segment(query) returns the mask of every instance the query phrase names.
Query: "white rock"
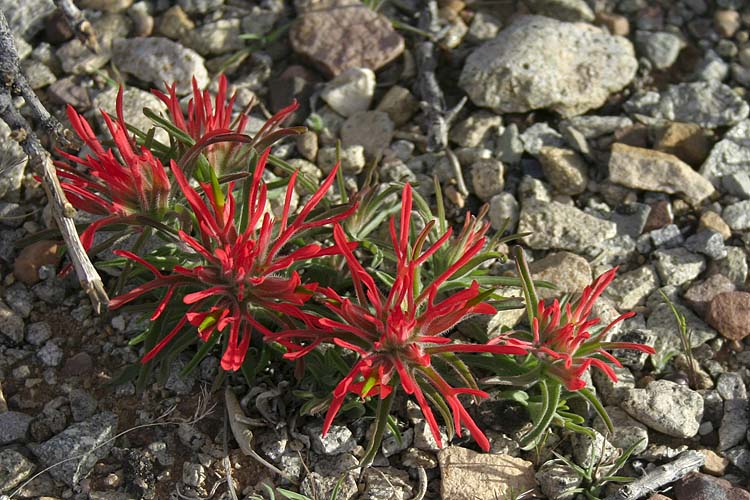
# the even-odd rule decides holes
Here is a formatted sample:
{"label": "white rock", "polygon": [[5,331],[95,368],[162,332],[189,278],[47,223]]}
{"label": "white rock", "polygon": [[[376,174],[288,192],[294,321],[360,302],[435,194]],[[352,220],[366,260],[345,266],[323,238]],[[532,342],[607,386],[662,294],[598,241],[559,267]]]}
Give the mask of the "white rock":
{"label": "white rock", "polygon": [[348,117],[357,112],[368,110],[372,101],[375,89],[376,79],[374,72],[368,68],[350,68],[343,72],[327,83],[321,93],[321,97],[330,107],[343,116]]}

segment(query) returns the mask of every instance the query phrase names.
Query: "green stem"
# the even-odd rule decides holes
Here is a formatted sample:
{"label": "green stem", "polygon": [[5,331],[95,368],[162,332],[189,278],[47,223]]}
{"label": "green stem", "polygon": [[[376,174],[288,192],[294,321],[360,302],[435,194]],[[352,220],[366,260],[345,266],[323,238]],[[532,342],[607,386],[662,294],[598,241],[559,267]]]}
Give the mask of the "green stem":
{"label": "green stem", "polygon": [[367,468],[373,461],[381,444],[388,422],[388,418],[396,391],[395,389],[384,399],[379,400],[376,412],[376,428],[364,457],[360,463],[363,470]]}

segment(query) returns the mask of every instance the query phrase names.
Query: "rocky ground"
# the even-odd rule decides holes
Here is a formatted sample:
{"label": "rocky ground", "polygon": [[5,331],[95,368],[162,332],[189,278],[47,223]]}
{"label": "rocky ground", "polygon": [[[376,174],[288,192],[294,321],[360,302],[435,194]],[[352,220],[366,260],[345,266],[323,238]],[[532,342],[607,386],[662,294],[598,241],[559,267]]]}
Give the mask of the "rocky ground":
{"label": "rocky ground", "polygon": [[[309,134],[279,146],[275,153],[311,173],[330,170],[340,138],[345,172],[353,179],[375,160],[381,180],[413,180],[428,195],[434,174],[441,180],[453,219],[488,202],[493,228],[532,233],[525,240],[535,277],[556,282],[562,292],[578,292],[602,271],[619,264],[621,272],[598,309],[605,319],[634,308],[640,314],[622,325],[615,337],[655,345],[656,357],[624,356],[618,384],[595,375],[593,383],[616,424],[617,433],[594,443],[557,431],[540,450],[520,451],[513,438],[518,422],[505,402],[487,401],[476,411],[482,428],[490,430],[494,454],[476,454],[467,440],[439,452],[423,421],[406,419],[403,441],[387,440],[373,467],[361,474],[355,467],[366,443],[367,421],[338,426],[323,440],[318,418],[295,418],[282,404],[289,395],[287,383],[268,377],[242,397],[243,410],[264,422],[254,430],[253,448],[302,482],[302,492],[324,500],[342,476],[341,499],[419,499],[419,467],[427,470],[427,498],[481,500],[534,495],[555,498],[578,477],[549,453],[553,449],[584,466],[642,439],[622,474],[640,478],[696,449],[700,470],[660,490],[675,499],[749,498],[750,456],[747,385],[750,381],[750,300],[747,256],[750,239],[750,124],[747,99],[750,82],[750,5],[744,0],[608,0],[440,1],[439,19],[430,26],[419,25],[424,3],[418,0],[386,0],[365,6],[354,0],[178,0],[80,0],[98,35],[101,51],[93,53],[72,36],[50,0],[0,0],[16,37],[24,71],[48,108],[62,118],[65,103],[95,118],[97,108],[113,109],[117,81],[126,83],[125,116],[137,126],[149,127],[141,108],[160,109],[160,102],[146,90],[176,80],[184,93],[193,75],[200,86],[215,85],[215,75],[224,69],[243,103],[255,96],[261,104],[253,113],[261,124],[264,110],[276,111],[296,97],[302,104],[294,119],[311,127]],[[229,469],[240,498],[250,498],[263,481],[294,488],[242,453],[225,429],[221,392],[209,393],[219,362],[210,356],[191,377],[179,378],[180,360],[164,382],[137,394],[133,382],[118,383],[120,370],[143,354],[126,344],[144,326],[140,318],[116,313],[97,317],[74,279],[57,277],[54,243],[23,240],[51,225],[45,198],[4,125],[0,127],[0,493],[17,498],[231,498],[225,481]],[[469,101],[449,122],[448,147],[428,152],[440,137],[429,118],[447,114],[425,105],[423,43],[429,40],[409,27],[433,32],[438,60],[437,80],[450,110],[466,95]],[[660,292],[669,297],[686,319],[697,377],[693,381],[672,311]],[[509,326],[521,320],[522,314],[510,310],[492,320]],[[35,476],[61,459],[84,454]]]}

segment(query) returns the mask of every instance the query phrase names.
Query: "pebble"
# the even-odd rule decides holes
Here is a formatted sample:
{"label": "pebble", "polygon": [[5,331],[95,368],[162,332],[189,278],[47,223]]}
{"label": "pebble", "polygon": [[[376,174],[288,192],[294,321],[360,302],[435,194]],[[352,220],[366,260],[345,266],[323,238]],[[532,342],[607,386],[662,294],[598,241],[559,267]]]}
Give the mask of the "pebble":
{"label": "pebble", "polygon": [[31,38],[43,28],[43,20],[55,11],[56,7],[52,0],[30,0],[23,4],[23,8],[19,8],[20,6],[16,0],[2,0],[0,3],[0,11],[4,12],[9,26],[18,39],[24,40],[25,37]]}
{"label": "pebble", "polygon": [[750,133],[750,120],[743,120],[728,131],[721,140],[715,144],[706,160],[700,168],[700,173],[718,188],[722,187],[722,181],[724,176],[750,169]]}
{"label": "pebble", "polygon": [[332,425],[329,430],[326,436],[322,436],[322,425],[313,425],[306,429],[307,433],[311,440],[312,449],[317,453],[323,455],[337,455],[349,452],[355,448],[357,444],[351,432],[347,427],[338,425]]}
{"label": "pebble", "polygon": [[412,497],[412,489],[408,473],[393,467],[372,467],[364,470],[363,475],[365,486],[364,492],[358,498],[362,500],[406,500]]}
{"label": "pebble", "polygon": [[[366,164],[364,149],[360,144],[340,148],[340,157],[342,172],[349,174],[358,174],[363,170]],[[337,148],[333,147],[323,147],[318,150],[317,159],[317,164],[324,173],[328,174],[337,162]]]}
{"label": "pebble", "polygon": [[697,282],[693,282],[683,295],[685,302],[697,313],[702,316],[706,314],[709,304],[714,297],[721,293],[735,291],[736,287],[733,282],[721,274],[714,274],[703,281]]}
{"label": "pebble", "polygon": [[750,334],[750,293],[741,291],[721,292],[711,300],[706,311],[706,319],[709,324],[718,330],[721,335],[730,340],[741,340]]}
{"label": "pebble", "polygon": [[358,112],[368,110],[374,96],[376,81],[374,72],[370,68],[352,68],[346,70],[325,84],[320,96],[335,111],[346,118]]}
{"label": "pebble", "polygon": [[176,41],[196,27],[194,23],[180,5],[173,5],[161,15],[158,30],[159,34]]}
{"label": "pebble", "polygon": [[537,202],[524,203],[520,212],[518,231],[532,233],[524,239],[530,248],[537,249],[557,249],[580,253],[616,235],[617,229],[615,224],[588,214],[577,208],[553,201],[549,203]]}
{"label": "pebble", "polygon": [[748,273],[748,266],[745,252],[743,248],[732,246],[726,246],[727,256],[722,259],[712,261],[709,267],[708,272],[708,276],[719,273],[724,275],[739,287],[742,288],[747,279]]}
{"label": "pebble", "polygon": [[474,194],[481,200],[486,202],[491,200],[492,197],[503,192],[504,183],[504,166],[502,162],[498,160],[490,158],[491,159],[481,159],[473,163],[470,168],[472,185]]}
{"label": "pebble", "polygon": [[376,108],[376,111],[386,112],[396,127],[406,124],[419,109],[419,102],[415,96],[407,89],[398,85],[394,85],[388,89]]}
{"label": "pebble", "polygon": [[705,229],[717,232],[722,235],[722,237],[726,242],[731,236],[731,229],[722,218],[720,215],[713,211],[706,211],[701,216],[699,220],[699,225],[697,230],[700,231]]}
{"label": "pebble", "polygon": [[685,248],[693,252],[701,253],[712,259],[721,259],[727,256],[727,251],[725,247],[723,237],[717,232],[709,230],[702,230],[691,236],[685,242]]}
{"label": "pebble", "polygon": [[652,254],[654,265],[660,277],[663,284],[679,286],[690,282],[703,272],[706,267],[705,259],[699,255],[680,247],[678,248],[663,249],[657,250]]}
{"label": "pebble", "polygon": [[42,266],[47,265],[57,266],[60,261],[60,245],[56,242],[48,240],[39,240],[21,249],[13,264],[13,272],[16,278],[27,285],[33,285],[39,282],[39,270]]}
{"label": "pebble", "polygon": [[478,453],[468,449],[455,446],[451,446],[441,450],[438,454],[441,476],[441,498],[456,500],[492,500],[525,491],[534,489],[536,485],[534,474],[534,467],[531,462],[507,455]]}
{"label": "pebble", "polygon": [[615,212],[612,212],[611,219],[617,226],[618,235],[624,236],[628,236],[632,238],[638,238],[642,233],[646,225],[651,209],[649,205],[642,203],[635,202],[633,203],[627,203],[617,206]]}
{"label": "pebble", "polygon": [[53,341],[47,341],[36,353],[38,358],[45,366],[54,367],[58,366],[61,362],[64,354],[61,348]]}
{"label": "pebble", "polygon": [[293,50],[309,60],[329,76],[335,76],[352,67],[367,68],[376,71],[399,56],[404,50],[404,39],[393,28],[388,19],[355,0],[330,0],[325,9],[307,11],[291,27],[289,37]]}
{"label": "pebble", "polygon": [[743,489],[738,487],[734,487],[728,480],[721,478],[717,478],[696,472],[693,472],[677,480],[673,487],[675,496],[681,500],[750,500],[750,493]]}
{"label": "pebble", "polygon": [[6,411],[0,413],[0,446],[7,445],[19,441],[24,440],[27,434],[29,426],[33,418],[25,413],[14,411]]}
{"label": "pebble", "polygon": [[593,12],[587,3],[583,0],[530,0],[527,4],[535,14],[537,14],[569,22],[590,22],[594,21],[595,17]]}
{"label": "pebble", "polygon": [[701,471],[714,476],[720,477],[724,476],[726,469],[730,462],[727,458],[721,456],[709,449],[700,449],[699,452],[705,457],[705,461],[701,469]]}
{"label": "pebble", "polygon": [[577,294],[592,282],[592,270],[586,259],[573,253],[563,251],[549,254],[543,258],[529,264],[529,269],[534,280],[547,281],[555,284],[557,288],[552,289],[546,288],[538,288],[537,293],[540,298],[545,299],[556,297],[566,294]]}
{"label": "pebble", "polygon": [[[436,452],[442,449],[438,444],[428,424],[420,418],[414,427],[414,438],[413,443],[414,447],[420,450],[431,452]],[[447,433],[446,435],[442,428],[440,430],[440,439],[444,446],[448,441]]]}
{"label": "pebble", "polygon": [[733,231],[744,231],[750,229],[750,200],[745,200],[726,206],[722,214],[722,218]]}
{"label": "pebble", "polygon": [[743,200],[747,200],[750,199],[750,175],[746,172],[736,172],[725,176],[722,179],[722,186],[725,192],[733,196],[735,196]]}
{"label": "pebble", "polygon": [[34,463],[29,460],[16,450],[10,449],[0,450],[0,492],[10,492],[19,485],[31,474],[35,467]]}
{"label": "pebble", "polygon": [[365,156],[370,162],[380,156],[385,149],[389,146],[393,137],[394,125],[387,113],[380,111],[362,111],[354,114],[345,121],[341,128],[341,140],[344,147],[355,145],[359,145],[363,147]]}
{"label": "pebble", "polygon": [[27,326],[26,337],[26,341],[30,344],[36,346],[40,346],[46,342],[52,335],[52,330],[50,325],[45,321],[31,323]]}
{"label": "pebble", "polygon": [[96,52],[91,51],[83,42],[76,38],[65,43],[57,49],[56,56],[61,61],[63,70],[69,74],[89,74],[94,73],[110,61],[112,54],[112,46],[115,40],[124,39],[128,34],[133,24],[128,17],[122,14],[106,14],[99,18],[91,21],[92,26],[97,34],[97,41],[100,49]]}
{"label": "pebble", "polygon": [[625,393],[620,405],[631,416],[654,430],[674,437],[689,438],[696,435],[703,415],[703,399],[701,395],[682,385],[666,380],[652,381],[645,389],[632,389]]}
{"label": "pebble", "polygon": [[629,272],[618,275],[605,291],[603,295],[613,300],[620,310],[630,310],[645,303],[647,297],[657,289],[660,285],[660,280],[653,266],[645,265]]}
{"label": "pebble", "polygon": [[511,124],[503,128],[496,140],[495,155],[506,164],[513,165],[519,162],[524,151],[524,146],[522,141],[516,124]]}
{"label": "pebble", "polygon": [[113,48],[112,61],[120,70],[131,74],[158,87],[162,86],[164,82],[177,83],[177,92],[182,95],[191,92],[191,81],[194,77],[199,88],[205,88],[210,80],[202,57],[194,51],[168,39],[159,37],[123,39],[114,41]]}
{"label": "pebble", "polygon": [[582,157],[574,151],[568,149],[545,146],[541,148],[537,157],[541,164],[545,177],[558,193],[574,196],[583,193],[586,189],[589,180],[587,167]]}
{"label": "pebble", "polygon": [[725,38],[731,38],[737,31],[740,27],[740,16],[738,12],[734,10],[717,10],[714,14],[714,24],[719,35]]}
{"label": "pebble", "polygon": [[667,200],[661,200],[654,203],[650,204],[650,210],[644,227],[642,232],[650,232],[656,229],[662,228],[672,223],[674,219],[672,204]]}
{"label": "pebble", "polygon": [[204,56],[212,56],[224,54],[242,49],[245,45],[245,41],[238,36],[241,34],[240,19],[220,19],[214,22],[204,24],[195,29],[185,31],[180,39],[181,43],[185,46]]}
{"label": "pebble", "polygon": [[736,372],[727,372],[720,374],[715,388],[724,400],[723,415],[719,429],[719,450],[726,450],[740,444],[744,441],[748,428],[748,394],[741,375]]}
{"label": "pebble", "polygon": [[564,462],[555,460],[549,460],[541,465],[534,475],[542,492],[546,498],[558,500],[570,500],[576,496],[575,489],[579,487],[583,480],[579,473]]}
{"label": "pebble", "polygon": [[475,13],[469,28],[466,38],[470,43],[480,43],[494,38],[500,30],[502,26],[502,21],[487,12],[479,11]]}
{"label": "pebble", "polygon": [[651,91],[637,94],[624,104],[624,108],[628,113],[642,115],[657,120],[661,119],[673,121],[694,123],[706,128],[713,128],[734,125],[747,118],[750,108],[747,103],[728,86],[716,81],[682,83],[669,86],[664,92],[658,93]]}
{"label": "pebble", "polygon": [[643,55],[652,63],[654,68],[661,70],[670,68],[675,62],[681,50],[687,45],[680,35],[669,32],[651,32],[638,30],[635,34],[635,43],[639,53]]}
{"label": "pebble", "polygon": [[113,443],[107,441],[114,436],[117,429],[118,417],[110,412],[102,412],[83,422],[74,424],[32,450],[44,466],[49,466],[55,464],[61,460],[81,455],[81,457],[64,462],[49,470],[49,474],[54,478],[72,487],[89,475],[97,461],[105,458],[109,453]]}
{"label": "pebble", "polygon": [[317,495],[323,498],[331,498],[335,491],[339,491],[335,498],[341,498],[347,500],[352,500],[358,494],[357,484],[351,474],[344,475],[344,480],[340,481],[340,476],[338,475],[327,477],[316,472],[311,472],[305,476],[300,485],[300,493],[314,499]]}
{"label": "pebble", "polygon": [[87,392],[81,389],[72,389],[68,397],[70,402],[70,406],[73,419],[76,422],[81,422],[91,417],[95,414],[98,404],[98,402]]}
{"label": "pebble", "polygon": [[665,127],[660,128],[655,139],[654,149],[674,155],[686,163],[697,168],[701,165],[708,155],[711,149],[711,143],[705,131],[699,125],[692,123],[669,122]]}
{"label": "pebble", "polygon": [[520,210],[518,202],[512,194],[508,192],[503,192],[492,197],[490,201],[490,205],[489,216],[492,228],[496,230],[504,229],[507,232],[513,233],[518,223]]}
{"label": "pebble", "polygon": [[[658,353],[682,352],[682,342],[673,312],[668,304],[664,303],[660,294],[653,294],[659,301],[655,306],[651,305],[652,311],[646,323],[647,328],[657,335],[656,341],[654,346]],[[717,336],[717,332],[682,304],[673,303],[679,313],[685,316],[688,332],[690,332],[690,343],[693,348],[698,347]]]}
{"label": "pebble", "polygon": [[627,17],[621,15],[603,11],[598,11],[596,14],[596,19],[597,23],[607,28],[612,35],[621,36],[627,36],[630,32],[630,25]]}
{"label": "pebble", "polygon": [[0,300],[0,332],[15,344],[19,344],[23,341],[24,333],[24,323],[23,318],[2,302]]}
{"label": "pebble", "polygon": [[680,246],[684,243],[684,239],[678,227],[674,224],[670,224],[658,229],[655,229],[649,233],[648,233],[653,243],[656,248],[672,248]]}
{"label": "pebble", "polygon": [[[613,424],[614,428],[614,433],[608,436],[609,442],[616,447],[625,450],[636,444],[632,454],[637,455],[645,450],[648,446],[649,441],[648,436],[648,430],[646,426],[636,420],[618,406],[607,406],[605,409]],[[607,427],[601,419],[597,417],[593,424],[595,429],[600,433],[606,435],[608,431]]]}
{"label": "pebble", "polygon": [[588,25],[566,23],[540,16],[521,16],[493,39],[474,50],[467,59],[458,82],[477,106],[490,108],[499,113],[512,113],[547,108],[567,117],[578,115],[602,105],[611,93],[621,91],[635,76],[637,65],[632,44],[625,38],[612,36]]}
{"label": "pebble", "polygon": [[643,148],[632,147],[627,145],[618,143],[613,145],[609,163],[609,169],[610,181],[630,188],[684,195],[691,203],[698,204],[715,192],[711,183],[678,158],[670,154]]}

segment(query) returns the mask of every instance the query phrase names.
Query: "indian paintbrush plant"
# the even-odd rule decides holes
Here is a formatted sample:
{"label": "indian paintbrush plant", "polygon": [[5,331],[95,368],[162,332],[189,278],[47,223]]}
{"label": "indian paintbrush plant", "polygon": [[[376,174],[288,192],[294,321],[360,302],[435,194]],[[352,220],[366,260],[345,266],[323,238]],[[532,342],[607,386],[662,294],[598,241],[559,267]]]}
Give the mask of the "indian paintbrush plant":
{"label": "indian paintbrush plant", "polygon": [[[221,377],[239,371],[250,384],[265,370],[285,373],[308,402],[299,401],[304,413],[324,412],[324,435],[343,411],[357,405],[374,411],[374,432],[362,464],[371,463],[392,420],[398,393],[414,399],[437,443],[442,447],[441,422],[450,440],[467,432],[483,451],[491,444],[466,407],[491,395],[510,398],[527,407],[532,429],[519,438],[526,449],[539,444],[552,424],[589,434],[585,419],[571,411],[566,401],[576,397],[588,401],[611,428],[607,414],[583,379],[592,367],[617,380],[611,365],[620,366],[611,349],[634,349],[653,354],[650,346],[609,342],[610,328],[634,313],[626,313],[604,327],[592,313],[593,304],[615,277],[615,268],[600,276],[578,296],[550,301],[539,300],[521,249],[516,250],[517,277],[497,276],[489,271],[491,262],[507,258],[497,248],[517,236],[492,235],[483,210],[476,218],[469,213],[456,232],[445,218],[438,183],[435,215],[430,202],[408,183],[375,183],[373,175],[356,193],[343,192],[343,174],[337,165],[318,185],[272,154],[274,144],[305,129],[284,126],[296,103],[273,115],[255,135],[247,133],[249,107],[238,114],[225,77],[219,77],[216,99],[195,84],[185,114],[174,84],[154,93],[168,106],[165,115],[143,110],[169,137],[168,144],[157,141],[153,129],[143,132],[126,125],[122,108],[122,88],[117,98],[116,119],[102,113],[116,149],[105,149],[86,120],[70,106],[67,113],[73,129],[90,151],[80,157],[63,151],[56,165],[65,191],[75,208],[98,218],[82,230],[83,245],[94,252],[111,245],[115,258],[100,263],[119,274],[110,307],[142,313],[150,319],[147,330],[130,342],[142,346],[139,386],[148,379],[152,366],[167,366],[180,355],[192,354],[182,373],[190,372],[208,355],[220,351]],[[499,293],[500,285],[522,288],[528,323],[478,342],[456,334],[456,325],[473,316],[488,318],[513,303]],[[135,240],[117,237],[137,233]],[[497,384],[513,387],[499,392]]]}

